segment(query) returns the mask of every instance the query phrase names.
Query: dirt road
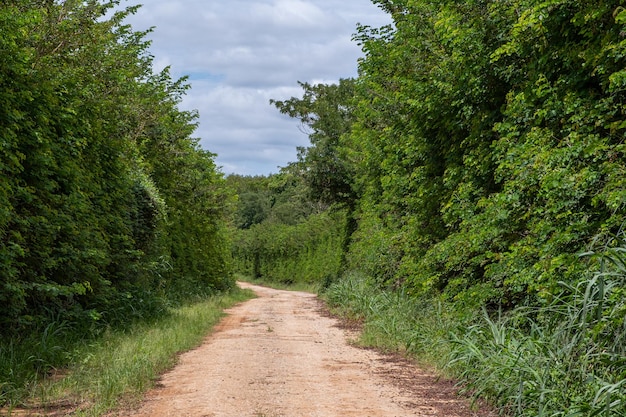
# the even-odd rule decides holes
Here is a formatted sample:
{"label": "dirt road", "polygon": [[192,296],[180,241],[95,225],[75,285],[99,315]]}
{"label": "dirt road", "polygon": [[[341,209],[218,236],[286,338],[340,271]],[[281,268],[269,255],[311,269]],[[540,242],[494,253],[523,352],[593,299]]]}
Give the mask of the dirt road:
{"label": "dirt road", "polygon": [[320,303],[314,295],[300,292],[281,291],[245,284],[240,286],[254,290],[259,297],[228,310],[228,315],[202,346],[181,356],[179,365],[162,377],[158,387],[150,392],[140,409],[128,415],[151,417],[187,416],[202,417],[320,417],[340,416],[377,417],[432,416],[463,417],[478,415],[470,411],[468,403],[457,398],[450,383],[440,382],[433,376],[373,351],[351,346],[349,334],[336,326],[337,321],[320,313]]}

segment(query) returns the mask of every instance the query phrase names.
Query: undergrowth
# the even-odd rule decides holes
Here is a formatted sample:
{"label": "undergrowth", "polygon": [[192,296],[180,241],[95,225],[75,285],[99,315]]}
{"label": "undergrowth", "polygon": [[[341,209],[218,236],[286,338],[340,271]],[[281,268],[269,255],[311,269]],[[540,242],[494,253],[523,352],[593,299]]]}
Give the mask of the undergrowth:
{"label": "undergrowth", "polygon": [[[64,369],[76,360],[75,356],[110,329],[123,328],[139,323],[149,323],[167,316],[173,304],[180,301],[170,300],[153,292],[140,289],[126,292],[108,303],[107,309],[84,311],[75,308],[65,311],[43,308],[44,313],[39,318],[0,338],[0,407],[18,403],[31,392],[32,388],[43,378],[58,374],[59,369]],[[198,291],[198,296],[208,297]]]}
{"label": "undergrowth", "polygon": [[626,294],[625,289],[626,279],[625,248],[618,248],[599,255],[600,272],[574,286],[562,283],[563,290],[549,306],[540,308],[519,308],[508,314],[493,318],[485,313],[482,322],[470,327],[465,333],[451,335],[453,347],[449,365],[475,394],[488,398],[499,406],[506,413],[517,416],[601,416],[605,417],[626,416]]}

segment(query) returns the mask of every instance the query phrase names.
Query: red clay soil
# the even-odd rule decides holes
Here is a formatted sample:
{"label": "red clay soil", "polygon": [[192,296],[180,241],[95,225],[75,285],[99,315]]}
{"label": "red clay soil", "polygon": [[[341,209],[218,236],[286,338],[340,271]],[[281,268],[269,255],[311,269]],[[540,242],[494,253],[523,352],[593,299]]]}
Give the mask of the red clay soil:
{"label": "red clay soil", "polygon": [[469,401],[457,396],[453,384],[421,370],[407,361],[353,346],[349,341],[354,334],[337,326],[338,321],[321,312],[319,302],[314,294],[275,290],[243,283],[242,287],[252,289],[259,297],[227,310],[228,315],[200,347],[181,355],[179,365],[162,377],[157,387],[148,393],[139,409],[123,411],[113,415],[144,417],[321,417],[340,416],[377,417],[438,416],[453,417],[490,416],[487,411],[471,410]]}

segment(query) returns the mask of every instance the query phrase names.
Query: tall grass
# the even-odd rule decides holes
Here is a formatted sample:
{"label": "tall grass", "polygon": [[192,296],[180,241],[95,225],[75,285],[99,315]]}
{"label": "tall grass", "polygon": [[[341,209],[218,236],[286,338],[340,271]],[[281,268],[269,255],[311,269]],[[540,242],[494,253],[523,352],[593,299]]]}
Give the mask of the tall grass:
{"label": "tall grass", "polygon": [[442,303],[433,299],[414,299],[402,291],[380,290],[373,281],[362,275],[355,273],[351,273],[328,288],[323,296],[332,308],[340,314],[350,319],[363,322],[363,331],[359,341],[364,345],[379,348],[386,351],[402,351],[419,359],[425,364],[431,364],[443,367],[445,359],[449,353],[448,335],[457,324],[451,311]]}
{"label": "tall grass", "polygon": [[476,395],[490,398],[505,413],[518,416],[626,416],[626,288],[625,249],[619,248],[600,255],[600,272],[574,286],[562,283],[563,291],[549,306],[541,308],[521,308],[503,317],[491,318],[486,312],[482,322],[471,327],[463,334],[455,335],[449,364]]}
{"label": "tall grass", "polygon": [[[26,318],[20,323],[16,323],[17,330],[0,336],[0,407],[18,403],[31,392],[33,386],[43,377],[58,373],[58,369],[65,369],[74,359],[74,354],[98,338],[106,329],[127,327],[134,323],[151,322],[166,315],[173,302],[162,294],[136,287],[123,293],[116,293],[107,303],[106,309],[86,310],[74,307],[63,309],[42,307],[40,315]],[[198,296],[203,295],[201,291],[197,291]]]}
{"label": "tall grass", "polygon": [[[177,353],[195,347],[223,315],[223,309],[237,302],[251,297],[251,292],[237,291],[226,295],[173,308],[170,313],[150,322],[137,322],[125,330],[109,331],[89,343],[76,346],[74,351],[64,353],[70,358],[68,367],[62,371],[63,378],[31,379],[26,387],[28,396],[20,395],[18,405],[39,409],[54,409],[60,404],[73,404],[78,409],[71,415],[82,416],[99,416],[114,408],[122,402],[133,402],[154,383],[156,377],[175,363]],[[12,403],[4,410],[10,414],[10,410],[16,403]],[[24,351],[14,348],[13,352]]]}
{"label": "tall grass", "polygon": [[49,374],[59,367],[68,364],[70,360],[69,346],[76,346],[79,342],[79,337],[67,321],[58,319],[53,319],[40,330],[20,337],[13,337],[0,341],[0,405],[17,402],[29,392],[40,376]]}

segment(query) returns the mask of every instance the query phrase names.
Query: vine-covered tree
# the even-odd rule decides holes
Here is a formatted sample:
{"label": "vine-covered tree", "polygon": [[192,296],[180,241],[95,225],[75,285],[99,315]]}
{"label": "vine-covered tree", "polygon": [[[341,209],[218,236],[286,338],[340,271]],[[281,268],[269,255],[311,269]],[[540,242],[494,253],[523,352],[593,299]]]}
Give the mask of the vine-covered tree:
{"label": "vine-covered tree", "polygon": [[296,165],[310,189],[312,198],[330,204],[353,205],[356,198],[352,184],[354,175],[349,162],[345,157],[343,138],[350,130],[353,118],[354,94],[354,79],[341,79],[338,84],[319,84],[299,83],[303,90],[303,96],[299,98],[293,97],[284,101],[270,100],[280,112],[300,121],[311,142],[311,146],[299,148],[298,161]]}

